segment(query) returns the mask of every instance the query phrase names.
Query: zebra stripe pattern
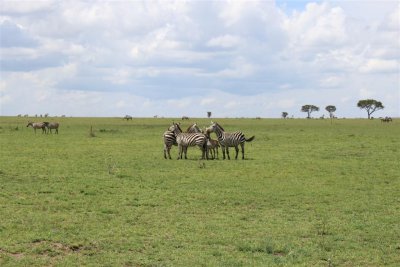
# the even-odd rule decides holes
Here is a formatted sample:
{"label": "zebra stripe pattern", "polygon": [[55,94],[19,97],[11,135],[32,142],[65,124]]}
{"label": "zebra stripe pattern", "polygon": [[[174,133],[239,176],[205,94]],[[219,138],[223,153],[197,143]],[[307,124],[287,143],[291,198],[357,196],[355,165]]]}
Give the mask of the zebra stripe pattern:
{"label": "zebra stripe pattern", "polygon": [[197,146],[201,149],[202,153],[202,159],[208,158],[207,151],[207,137],[202,133],[182,133],[181,129],[177,123],[174,123],[171,129],[174,132],[178,146],[179,153],[178,155],[178,159],[182,159],[182,154],[185,154],[185,159],[187,159],[187,148],[190,146]]}
{"label": "zebra stripe pattern", "polygon": [[[173,145],[177,146],[176,138],[174,132],[172,131],[171,130],[173,126],[172,124],[168,129],[168,130],[163,133],[164,149],[164,158],[167,159],[167,155],[170,160],[171,158],[170,151]],[[201,130],[197,125],[197,123],[194,123],[187,128],[186,133],[199,133],[202,131]],[[182,131],[180,127],[180,123],[177,123],[177,127],[179,127],[179,131],[182,132]]]}
{"label": "zebra stripe pattern", "polygon": [[229,147],[235,147],[236,154],[235,159],[237,159],[239,150],[238,146],[240,145],[241,146],[242,154],[242,159],[244,159],[244,146],[245,142],[250,142],[256,137],[254,136],[253,136],[248,139],[246,139],[243,133],[239,131],[234,132],[230,133],[224,131],[224,130],[218,123],[214,122],[212,122],[211,126],[206,129],[206,132],[215,132],[217,136],[219,143],[220,143],[223,154],[223,159],[225,159],[225,151],[229,160],[230,159],[229,152]]}
{"label": "zebra stripe pattern", "polygon": [[187,128],[186,133],[200,133],[202,132],[200,128],[197,125],[197,123],[195,123],[191,125]]}
{"label": "zebra stripe pattern", "polygon": [[171,131],[167,130],[168,131],[165,131],[163,135],[164,145],[164,158],[167,159],[167,155],[168,153],[168,158],[171,159],[170,151],[173,145],[177,145],[176,140],[175,134]]}
{"label": "zebra stripe pattern", "polygon": [[[173,123],[163,134],[164,148],[164,158],[167,159],[167,154],[168,156],[168,158],[171,159],[170,151],[173,145],[177,146],[176,137],[173,131],[172,131],[175,126]],[[178,129],[181,133],[182,132],[180,127],[178,123],[177,125]]]}

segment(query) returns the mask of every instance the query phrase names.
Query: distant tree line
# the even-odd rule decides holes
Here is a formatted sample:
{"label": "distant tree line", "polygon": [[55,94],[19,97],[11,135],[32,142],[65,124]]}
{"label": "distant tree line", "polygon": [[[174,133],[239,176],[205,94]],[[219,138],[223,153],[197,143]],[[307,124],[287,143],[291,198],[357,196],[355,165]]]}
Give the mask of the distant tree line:
{"label": "distant tree line", "polygon": [[[361,108],[359,109],[364,109],[367,111],[368,119],[371,119],[371,115],[375,112],[379,110],[384,109],[382,102],[372,99],[366,99],[364,100],[358,100],[357,107]],[[317,106],[309,104],[303,105],[301,108],[301,112],[306,112],[307,114],[307,118],[311,118],[311,113],[319,110],[321,109]],[[336,111],[336,107],[333,105],[329,105],[325,107],[325,110],[329,112],[329,115],[331,119],[335,117],[334,112]],[[286,112],[282,112],[282,118],[286,118],[289,114]]]}

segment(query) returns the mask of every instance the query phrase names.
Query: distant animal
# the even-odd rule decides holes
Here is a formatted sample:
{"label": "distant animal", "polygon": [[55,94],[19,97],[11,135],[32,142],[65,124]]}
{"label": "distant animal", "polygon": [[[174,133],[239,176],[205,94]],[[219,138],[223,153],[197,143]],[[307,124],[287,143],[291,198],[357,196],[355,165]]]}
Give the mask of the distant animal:
{"label": "distant animal", "polygon": [[52,133],[52,129],[55,129],[55,133],[58,134],[59,123],[57,122],[44,122],[45,126],[47,129],[47,133],[50,133],[48,132]]}
{"label": "distant animal", "polygon": [[189,120],[189,117],[185,116],[182,116],[182,120]]}
{"label": "distant animal", "polygon": [[229,147],[235,147],[236,154],[235,159],[237,159],[239,150],[238,146],[240,145],[241,146],[242,154],[242,159],[244,159],[244,146],[245,142],[250,142],[256,137],[254,136],[253,136],[248,139],[246,139],[243,133],[239,131],[234,132],[230,133],[226,132],[225,131],[218,123],[214,122],[212,122],[210,127],[207,128],[206,131],[211,132],[215,132],[217,136],[220,145],[223,153],[223,159],[225,159],[225,153],[227,154],[227,158],[230,159],[229,152]]}
{"label": "distant animal", "polygon": [[124,115],[126,116],[122,119],[124,119],[128,121],[128,120],[132,120],[132,116],[128,115]]}
{"label": "distant animal", "polygon": [[36,129],[42,129],[42,134],[45,133],[46,133],[46,126],[44,122],[28,122],[27,126],[25,127],[27,127],[31,126],[34,130],[34,131],[36,135]]}
{"label": "distant animal", "polygon": [[202,133],[183,133],[178,123],[173,123],[169,130],[173,131],[175,135],[178,146],[179,153],[178,154],[178,159],[182,159],[184,153],[186,160],[187,158],[187,148],[190,146],[197,146],[201,149],[202,153],[202,159],[208,158],[207,151],[207,137]]}
{"label": "distant animal", "polygon": [[390,117],[384,117],[386,118],[381,118],[381,122],[388,122],[386,123],[391,122],[392,122],[392,118]]}

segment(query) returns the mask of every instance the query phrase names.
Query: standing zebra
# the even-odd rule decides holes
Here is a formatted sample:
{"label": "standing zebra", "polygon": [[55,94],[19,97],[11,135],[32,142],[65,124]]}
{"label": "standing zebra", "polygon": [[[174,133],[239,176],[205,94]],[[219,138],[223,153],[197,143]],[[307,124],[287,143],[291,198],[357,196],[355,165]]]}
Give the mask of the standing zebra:
{"label": "standing zebra", "polygon": [[52,133],[52,129],[55,129],[55,133],[58,134],[59,123],[57,122],[44,122],[45,126],[47,129],[47,134],[50,130],[50,133]]}
{"label": "standing zebra", "polygon": [[173,123],[173,124],[174,125],[169,128],[174,132],[178,146],[179,153],[178,155],[178,159],[182,159],[182,155],[184,152],[185,156],[185,159],[187,159],[187,148],[190,146],[196,146],[196,145],[201,149],[202,153],[202,159],[208,158],[207,151],[207,137],[202,133],[183,133],[177,123]]}
{"label": "standing zebra", "polygon": [[34,130],[34,131],[36,135],[36,129],[42,129],[42,134],[45,133],[46,133],[46,126],[44,122],[28,122],[27,126],[25,127],[27,127],[31,126]]}
{"label": "standing zebra", "polygon": [[218,157],[218,149],[220,146],[218,140],[214,140],[209,137],[207,143],[207,154],[209,151],[213,159],[219,158]]}
{"label": "standing zebra", "polygon": [[242,154],[242,159],[244,159],[244,146],[245,142],[250,142],[256,137],[254,136],[253,136],[248,139],[246,139],[243,133],[238,131],[236,132],[229,133],[224,131],[224,130],[219,124],[215,122],[210,122],[212,123],[210,127],[208,127],[206,131],[213,132],[215,132],[217,136],[219,143],[220,143],[223,154],[223,159],[225,159],[225,149],[228,159],[230,159],[229,152],[229,147],[235,147],[236,154],[235,159],[237,159],[239,150],[238,146],[240,145],[241,146]]}
{"label": "standing zebra", "polygon": [[[170,128],[163,133],[164,147],[164,158],[167,159],[167,155],[168,153],[168,158],[171,159],[170,151],[173,145],[177,146],[176,138],[174,132],[170,130],[173,126],[173,124]],[[201,132],[201,130],[197,125],[197,123],[194,123],[187,128],[186,133],[197,133]],[[181,128],[180,127],[180,123],[178,123],[179,131],[182,132]]]}

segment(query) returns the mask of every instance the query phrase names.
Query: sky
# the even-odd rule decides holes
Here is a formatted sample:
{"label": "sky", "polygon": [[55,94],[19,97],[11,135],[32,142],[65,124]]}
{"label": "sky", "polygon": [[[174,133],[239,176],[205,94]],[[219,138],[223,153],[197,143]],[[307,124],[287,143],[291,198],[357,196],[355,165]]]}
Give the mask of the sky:
{"label": "sky", "polygon": [[357,108],[357,101],[371,98],[382,102],[386,109],[375,112],[374,117],[400,117],[400,2],[391,0],[315,1],[292,0],[250,1],[229,0],[225,1],[46,1],[17,1],[1,0],[0,8],[0,116],[46,114],[53,116],[102,116],[109,117],[131,115],[135,117],[182,117],[206,117],[209,110],[213,117],[258,117],[279,118],[283,111],[296,118],[307,116],[300,109],[306,104],[318,106],[320,110],[311,114],[315,117],[327,116],[326,106],[335,105],[337,118],[367,117],[366,111]]}

